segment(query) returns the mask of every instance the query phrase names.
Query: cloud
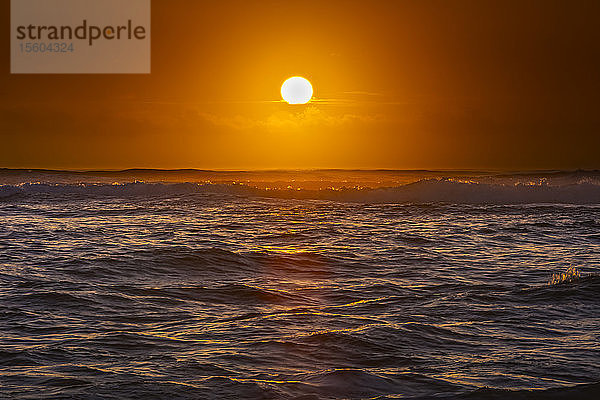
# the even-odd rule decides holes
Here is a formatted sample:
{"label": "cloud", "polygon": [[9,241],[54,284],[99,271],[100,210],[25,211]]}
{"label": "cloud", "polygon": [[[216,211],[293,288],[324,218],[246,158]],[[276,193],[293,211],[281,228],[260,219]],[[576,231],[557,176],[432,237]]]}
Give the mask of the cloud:
{"label": "cloud", "polygon": [[356,91],[348,91],[343,93],[347,95],[358,96],[367,96],[371,97],[376,96],[383,96],[383,94],[378,92],[357,91]]}
{"label": "cloud", "polygon": [[285,112],[275,113],[263,119],[258,119],[250,118],[238,115],[233,117],[227,117],[206,113],[200,113],[200,116],[214,125],[219,126],[242,130],[255,128],[276,129],[297,129],[316,126],[334,127],[357,123],[375,123],[383,120],[383,117],[379,115],[367,115],[349,114],[333,115],[325,112],[313,106],[309,106],[300,112]]}

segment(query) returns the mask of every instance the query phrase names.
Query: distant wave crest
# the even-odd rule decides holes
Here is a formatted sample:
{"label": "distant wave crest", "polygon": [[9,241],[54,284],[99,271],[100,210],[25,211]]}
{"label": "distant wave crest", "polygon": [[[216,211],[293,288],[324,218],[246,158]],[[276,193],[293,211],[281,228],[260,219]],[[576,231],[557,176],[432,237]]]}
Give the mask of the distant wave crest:
{"label": "distant wave crest", "polygon": [[459,181],[450,179],[426,179],[413,183],[395,187],[373,189],[367,188],[349,188],[316,190],[298,189],[264,189],[242,184],[183,183],[154,183],[138,182],[107,184],[90,184],[86,183],[74,184],[26,183],[16,185],[0,185],[0,198],[8,198],[21,195],[34,195],[38,194],[55,195],[106,196],[164,196],[200,193],[213,193],[229,195],[276,198],[326,200],[366,203],[444,203],[467,204],[530,204],[543,203],[566,204],[600,204],[600,185],[595,182],[585,181],[560,185],[520,183],[514,184],[501,184]]}

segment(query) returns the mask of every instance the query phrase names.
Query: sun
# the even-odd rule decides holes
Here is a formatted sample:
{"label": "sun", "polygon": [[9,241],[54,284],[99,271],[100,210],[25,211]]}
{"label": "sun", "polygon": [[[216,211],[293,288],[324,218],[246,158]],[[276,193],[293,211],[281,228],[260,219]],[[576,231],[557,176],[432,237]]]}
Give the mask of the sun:
{"label": "sun", "polygon": [[313,94],[313,89],[311,83],[307,79],[298,76],[294,76],[286,80],[283,84],[281,88],[281,94],[283,99],[289,104],[304,104],[308,103],[311,99]]}

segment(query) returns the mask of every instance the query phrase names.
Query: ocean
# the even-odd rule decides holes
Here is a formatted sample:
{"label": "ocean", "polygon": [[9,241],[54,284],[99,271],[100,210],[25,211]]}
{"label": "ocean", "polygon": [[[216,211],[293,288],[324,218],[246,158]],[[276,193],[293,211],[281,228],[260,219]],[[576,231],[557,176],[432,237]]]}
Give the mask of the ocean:
{"label": "ocean", "polygon": [[257,171],[141,170],[72,172],[40,170],[0,170],[0,399],[412,399],[597,398],[600,382],[600,171],[499,172],[495,171]]}

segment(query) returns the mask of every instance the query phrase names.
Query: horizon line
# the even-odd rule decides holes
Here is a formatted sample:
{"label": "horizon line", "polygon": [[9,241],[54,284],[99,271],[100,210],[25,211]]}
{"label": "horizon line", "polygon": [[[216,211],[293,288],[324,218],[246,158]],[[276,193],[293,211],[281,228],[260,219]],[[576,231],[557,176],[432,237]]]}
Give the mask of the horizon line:
{"label": "horizon line", "polygon": [[412,169],[408,168],[403,169],[399,168],[269,168],[247,169],[214,169],[192,168],[142,168],[138,167],[110,169],[65,169],[43,168],[26,168],[0,167],[0,172],[16,172],[20,171],[37,172],[83,173],[116,173],[139,172],[192,172],[215,173],[242,173],[275,172],[314,172],[339,171],[354,172],[358,171],[363,172],[517,172],[522,173],[547,172],[600,172],[600,168],[586,168],[546,169],[542,168],[538,169],[527,169],[479,168],[440,168],[436,169],[416,168]]}

